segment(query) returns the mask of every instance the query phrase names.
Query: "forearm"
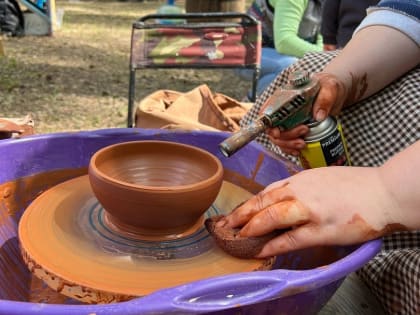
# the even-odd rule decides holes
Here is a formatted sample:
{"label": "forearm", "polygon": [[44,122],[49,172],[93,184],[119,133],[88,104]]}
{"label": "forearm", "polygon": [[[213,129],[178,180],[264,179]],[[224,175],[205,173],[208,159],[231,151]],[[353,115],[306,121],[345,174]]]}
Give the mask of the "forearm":
{"label": "forearm", "polygon": [[420,178],[419,174],[420,166],[420,139],[402,152],[396,155],[380,167],[380,174],[385,187],[393,202],[389,210],[389,223],[390,227],[394,226],[398,229],[420,229]]}
{"label": "forearm", "polygon": [[356,33],[352,39],[335,59],[325,67],[324,72],[331,73],[337,77],[344,83],[348,90],[345,105],[350,105],[375,93],[417,65],[420,59],[420,50],[418,45],[410,38],[396,29],[384,26],[375,25],[363,29]]}

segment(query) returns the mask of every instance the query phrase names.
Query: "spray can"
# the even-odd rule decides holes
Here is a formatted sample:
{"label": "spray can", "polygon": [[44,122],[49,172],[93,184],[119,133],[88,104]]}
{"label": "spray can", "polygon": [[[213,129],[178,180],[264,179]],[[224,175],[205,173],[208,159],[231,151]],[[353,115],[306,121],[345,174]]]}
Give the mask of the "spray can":
{"label": "spray can", "polygon": [[350,166],[351,164],[342,130],[341,125],[337,119],[333,117],[328,117],[324,120],[319,122],[311,120],[307,123],[309,128],[309,132],[304,139],[307,145],[305,149],[301,150],[301,153],[299,159],[301,165],[304,169],[329,166]]}

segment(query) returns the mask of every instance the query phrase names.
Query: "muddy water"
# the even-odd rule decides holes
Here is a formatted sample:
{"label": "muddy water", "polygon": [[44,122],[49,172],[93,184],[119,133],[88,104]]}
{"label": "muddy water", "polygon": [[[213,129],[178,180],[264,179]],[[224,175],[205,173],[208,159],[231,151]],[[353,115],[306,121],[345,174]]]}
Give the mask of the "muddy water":
{"label": "muddy water", "polygon": [[[81,304],[81,302],[71,299],[51,289],[40,280],[30,273],[23,261],[19,247],[19,243],[17,239],[17,225],[22,214],[27,206],[44,191],[60,183],[87,173],[87,168],[73,169],[59,170],[42,173],[0,184],[0,278],[5,281],[0,281],[0,299],[19,301],[25,301],[55,304]],[[251,179],[231,171],[225,170],[225,180],[228,180],[253,193],[260,191],[263,187],[255,182]]]}
{"label": "muddy water", "polygon": [[17,237],[17,225],[21,215],[26,207],[39,195],[44,191],[53,186],[64,181],[87,173],[87,168],[73,169],[53,171],[35,175],[0,184],[0,288],[0,299],[19,301],[40,301],[44,300],[57,301],[61,301],[59,295],[43,290],[32,280],[32,276],[23,262]]}
{"label": "muddy water", "polygon": [[[67,180],[87,173],[87,168],[73,169],[53,171],[35,175],[9,182],[0,185],[0,278],[0,298],[5,300],[26,301],[37,303],[62,304],[81,304],[83,303],[56,292],[30,273],[23,261],[20,251],[16,228],[21,214],[30,203],[45,190]],[[320,268],[345,256],[350,250],[342,249],[338,251],[334,249],[316,249],[299,253],[291,253],[280,258],[277,263],[277,268],[300,270],[316,268]],[[229,170],[225,170],[225,179],[240,186],[253,193],[257,192],[263,188],[251,178],[247,178]]]}
{"label": "muddy water", "polygon": [[30,281],[30,287],[28,301],[34,303],[60,304],[83,304],[82,302],[72,299],[66,296],[55,291],[46,285],[43,281],[32,275]]}

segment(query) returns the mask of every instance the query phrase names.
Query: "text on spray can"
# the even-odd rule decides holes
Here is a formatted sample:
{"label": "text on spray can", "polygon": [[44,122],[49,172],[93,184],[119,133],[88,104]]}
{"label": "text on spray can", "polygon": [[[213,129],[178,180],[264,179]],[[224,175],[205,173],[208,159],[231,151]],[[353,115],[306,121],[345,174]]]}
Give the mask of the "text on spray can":
{"label": "text on spray can", "polygon": [[329,166],[347,166],[351,165],[346,145],[341,126],[338,120],[332,117],[328,117],[324,120],[319,122],[313,121],[307,123],[309,130],[308,134],[305,136],[306,148],[301,151],[299,158],[301,166],[306,169]]}

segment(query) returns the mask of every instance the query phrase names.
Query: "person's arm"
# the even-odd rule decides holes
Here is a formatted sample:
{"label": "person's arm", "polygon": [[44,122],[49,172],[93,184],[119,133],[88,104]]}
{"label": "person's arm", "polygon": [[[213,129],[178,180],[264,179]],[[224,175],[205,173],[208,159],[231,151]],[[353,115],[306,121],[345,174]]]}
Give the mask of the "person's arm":
{"label": "person's arm", "polygon": [[239,234],[244,237],[260,236],[276,230],[290,228],[283,233],[266,243],[258,257],[265,257],[314,246],[331,245],[347,245],[359,243],[386,235],[396,231],[420,229],[420,177],[417,172],[420,167],[420,141],[417,142],[391,159],[381,167],[328,167],[306,170],[286,179],[272,184],[240,206],[217,225],[234,228],[242,227]]}
{"label": "person's arm", "polygon": [[324,46],[324,50],[333,50],[336,48],[337,42],[336,38],[338,25],[338,13],[340,5],[341,0],[325,0],[323,4],[322,11],[321,33],[322,35]]}
{"label": "person's arm", "polygon": [[[343,106],[349,106],[375,93],[418,65],[420,60],[420,23],[416,18],[395,10],[381,9],[376,11],[372,11],[362,23],[351,40],[336,58],[331,61],[323,70],[320,77],[325,83],[315,102],[313,112],[316,119],[321,120],[329,114],[338,114]],[[335,97],[334,90],[339,91],[341,98],[334,100],[330,97]],[[418,12],[420,6],[416,4]],[[400,24],[394,22],[400,20]],[[383,20],[386,16],[388,19]]]}
{"label": "person's arm", "polygon": [[[338,115],[344,106],[349,106],[373,94],[418,65],[420,60],[420,24],[416,18],[404,13],[400,13],[394,9],[382,9],[371,12],[364,20],[358,30],[350,41],[342,50],[339,55],[330,62],[321,73],[314,74],[320,79],[321,88],[313,107],[313,116],[320,121],[329,115]],[[273,143],[278,146],[287,154],[298,155],[300,150],[305,147],[305,142],[301,138],[308,130],[307,126],[301,125],[287,131],[281,131],[277,128],[270,129],[267,133]],[[420,7],[417,3],[417,13]]]}
{"label": "person's arm", "polygon": [[274,15],[273,28],[275,48],[279,53],[298,57],[302,57],[305,53],[313,51],[322,51],[323,47],[322,44],[322,40],[318,40],[316,44],[312,44],[298,37],[298,33],[299,25],[307,5],[308,0],[277,0],[274,9]]}
{"label": "person's arm", "polygon": [[388,191],[395,203],[396,207],[390,210],[389,224],[396,223],[402,224],[396,229],[420,229],[420,177],[418,173],[420,165],[420,142],[419,140],[401,153],[395,156],[385,163],[380,169],[380,175],[385,186],[386,191]]}
{"label": "person's arm", "polygon": [[[331,75],[345,87],[344,99],[339,102],[344,106],[349,106],[373,94],[416,66],[420,60],[420,50],[418,45],[412,40],[404,34],[397,30],[389,27],[377,25],[360,30],[347,45],[343,51],[324,68],[323,73]],[[330,101],[325,102],[324,96],[329,97],[330,91],[323,90],[328,94],[320,93],[314,105],[314,116],[318,119],[323,119],[331,109]],[[321,108],[325,111],[324,115],[319,116],[318,112]],[[341,108],[336,108],[335,113],[337,114]]]}

